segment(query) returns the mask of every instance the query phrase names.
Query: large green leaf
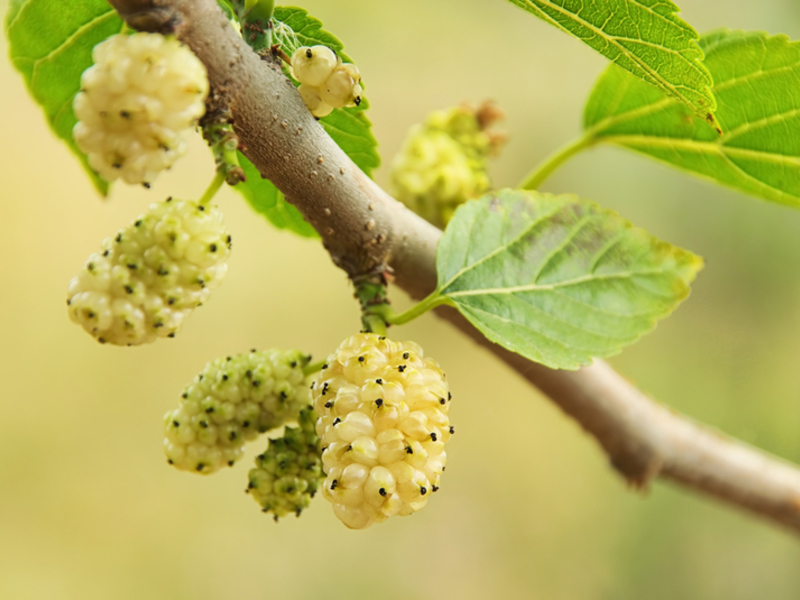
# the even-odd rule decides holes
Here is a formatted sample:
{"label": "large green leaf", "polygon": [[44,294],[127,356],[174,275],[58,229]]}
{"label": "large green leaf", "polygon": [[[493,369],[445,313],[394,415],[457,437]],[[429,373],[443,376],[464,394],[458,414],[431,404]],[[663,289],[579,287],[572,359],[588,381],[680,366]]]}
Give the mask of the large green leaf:
{"label": "large green leaf", "polygon": [[598,141],[624,146],[743,192],[800,208],[800,44],[782,36],[771,37],[761,32],[734,32],[725,30],[712,33],[703,37],[700,44],[706,51],[706,63],[716,82],[714,91],[719,103],[717,116],[726,134],[717,136],[683,106],[641,82],[624,71],[612,66],[601,76],[586,106],[584,121],[588,136]]}
{"label": "large green leaf", "polygon": [[509,0],[520,7],[576,37],[627,71],[680,101],[715,128],[720,129],[713,114],[717,106],[711,90],[712,78],[703,64],[703,53],[697,43],[698,35],[694,29],[676,15],[679,8],[669,0]]}
{"label": "large green leaf", "polygon": [[[365,113],[369,103],[365,100],[356,108],[335,109],[328,117],[323,118],[320,122],[330,136],[354,162],[358,167],[368,175],[380,164],[376,141],[371,131],[371,123]],[[289,230],[305,237],[316,237],[316,233],[294,206],[288,203],[283,195],[270,181],[262,179],[256,168],[240,153],[240,160],[248,180],[236,185],[235,189],[239,190],[255,210],[266,217],[276,227]],[[343,51],[343,45],[339,39],[323,29],[320,21],[312,17],[303,9],[291,7],[276,7],[274,12],[275,26],[275,42],[281,44],[284,51],[291,55],[297,47],[322,44],[331,47],[346,61],[351,61]]]}
{"label": "large green leaf", "polygon": [[29,91],[44,111],[48,122],[57,136],[66,142],[70,148],[81,160],[97,189],[104,195],[108,193],[108,184],[90,169],[84,154],[77,148],[72,138],[72,130],[76,122],[72,107],[73,98],[80,88],[80,78],[83,71],[92,65],[92,50],[95,45],[112,35],[120,32],[123,24],[117,14],[105,0],[72,0],[66,4],[63,0],[10,0],[5,27],[11,61],[24,77]]}
{"label": "large green leaf", "polygon": [[653,328],[657,320],[669,314],[689,294],[689,286],[703,262],[694,254],[660,241],[610,211],[571,195],[552,195],[506,189],[459,207],[440,241],[437,252],[438,299],[458,308],[488,339],[530,359],[553,368],[574,369],[591,362],[592,358],[612,356]]}

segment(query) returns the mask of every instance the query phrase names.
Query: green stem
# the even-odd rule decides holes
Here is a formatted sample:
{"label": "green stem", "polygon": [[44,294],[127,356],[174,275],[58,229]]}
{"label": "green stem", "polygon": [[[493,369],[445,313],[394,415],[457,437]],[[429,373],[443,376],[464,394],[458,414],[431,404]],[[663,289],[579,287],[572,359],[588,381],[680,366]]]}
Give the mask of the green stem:
{"label": "green stem", "polygon": [[397,314],[390,306],[385,304],[375,307],[374,313],[379,315],[387,323],[394,325],[401,325],[409,322],[437,306],[449,303],[450,301],[446,296],[442,296],[438,291],[436,291],[405,312]]}
{"label": "green stem", "polygon": [[373,333],[384,336],[387,334],[387,322],[378,314],[364,314],[362,317],[362,323],[366,332]]}
{"label": "green stem", "polygon": [[561,148],[551,155],[536,167],[533,171],[528,174],[519,186],[519,188],[529,190],[536,190],[548,176],[568,160],[580,152],[592,146],[596,140],[590,134],[586,133],[584,135]]}
{"label": "green stem", "polygon": [[214,178],[202,196],[199,201],[199,205],[203,206],[209,203],[213,198],[216,193],[221,187],[225,181],[225,173],[221,171],[217,171]]}
{"label": "green stem", "polygon": [[303,372],[305,376],[313,374],[320,371],[326,365],[325,361],[316,361],[318,362],[311,363],[307,365],[303,368]]}

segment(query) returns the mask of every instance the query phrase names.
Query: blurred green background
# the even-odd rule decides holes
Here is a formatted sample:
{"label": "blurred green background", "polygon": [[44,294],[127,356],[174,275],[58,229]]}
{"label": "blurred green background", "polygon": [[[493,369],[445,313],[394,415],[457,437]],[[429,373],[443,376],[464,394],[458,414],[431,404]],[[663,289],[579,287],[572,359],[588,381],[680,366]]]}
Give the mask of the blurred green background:
{"label": "blurred green background", "polygon": [[[300,347],[322,358],[359,326],[348,282],[319,245],[272,229],[229,189],[218,197],[235,241],[228,279],[176,338],[139,348],[102,347],[68,320],[65,307],[66,284],[101,241],[164,196],[197,197],[211,177],[212,160],[198,138],[185,158],[149,191],[117,185],[109,201],[100,201],[66,146],[54,139],[8,61],[0,61],[3,223],[0,239],[2,361],[5,385],[0,404],[0,599],[101,599],[324,598],[551,599],[795,599],[800,597],[800,549],[795,538],[770,525],[670,485],[657,484],[645,495],[627,489],[591,440],[547,400],[481,349],[429,315],[394,332],[395,338],[414,338],[447,369],[455,397],[451,416],[457,427],[443,488],[423,512],[357,532],[343,528],[322,498],[303,515],[274,524],[243,491],[250,459],[210,478],[177,472],[167,466],[161,450],[161,414],[175,406],[182,388],[211,358],[253,347]],[[800,212],[742,196],[620,150],[604,147],[581,155],[546,182],[545,190],[575,192],[617,210],[639,226],[705,256],[707,264],[686,304],[642,341],[610,362],[639,386],[673,408],[795,462],[800,462]],[[514,185],[537,162],[578,133],[583,102],[606,61],[585,46],[502,0],[309,1],[303,5],[343,39],[368,82],[371,114],[386,163],[399,147],[407,129],[434,108],[491,97],[506,109],[511,141],[493,173],[498,186]],[[800,5],[794,0],[682,0],[683,16],[701,32],[720,26],[781,32],[800,39]],[[385,166],[376,177],[386,183]]]}

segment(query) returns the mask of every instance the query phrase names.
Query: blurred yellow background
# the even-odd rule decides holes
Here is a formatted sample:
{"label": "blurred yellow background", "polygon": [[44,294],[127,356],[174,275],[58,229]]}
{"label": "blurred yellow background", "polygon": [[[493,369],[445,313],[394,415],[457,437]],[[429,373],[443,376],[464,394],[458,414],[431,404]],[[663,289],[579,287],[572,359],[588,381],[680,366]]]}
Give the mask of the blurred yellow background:
{"label": "blurred yellow background", "polygon": [[[458,426],[442,490],[423,512],[354,533],[341,525],[321,498],[300,518],[274,524],[243,491],[251,458],[211,478],[195,476],[168,468],[161,449],[161,415],[176,404],[183,387],[211,358],[256,347],[299,347],[322,358],[359,326],[347,280],[318,245],[274,230],[227,188],[217,197],[235,241],[228,278],[176,338],[137,348],[102,347],[66,318],[66,284],[103,240],[164,196],[198,197],[211,177],[212,160],[198,138],[185,158],[149,191],[117,185],[109,201],[101,202],[67,148],[54,138],[8,61],[0,61],[2,230],[1,360],[4,386],[0,402],[0,599],[74,600],[266,598],[307,599],[697,599],[795,599],[800,597],[800,549],[795,538],[769,525],[670,485],[656,484],[647,495],[628,490],[589,438],[546,399],[485,353],[430,315],[392,332],[395,338],[416,340],[447,369],[455,397],[451,417]],[[662,238],[700,253],[708,261],[688,301],[652,334],[610,362],[640,387],[674,408],[795,462],[800,460],[800,212],[723,190],[622,150],[603,148],[584,153],[548,180],[545,190],[574,192],[603,203]],[[308,1],[303,5],[342,39],[367,81],[374,129],[387,164],[410,126],[434,108],[491,97],[507,110],[511,141],[493,173],[498,186],[515,185],[529,168],[579,132],[583,102],[606,61],[590,49],[502,0]],[[800,5],[794,0],[682,0],[683,16],[701,32],[723,25],[800,36]],[[376,177],[386,183],[385,166]]]}

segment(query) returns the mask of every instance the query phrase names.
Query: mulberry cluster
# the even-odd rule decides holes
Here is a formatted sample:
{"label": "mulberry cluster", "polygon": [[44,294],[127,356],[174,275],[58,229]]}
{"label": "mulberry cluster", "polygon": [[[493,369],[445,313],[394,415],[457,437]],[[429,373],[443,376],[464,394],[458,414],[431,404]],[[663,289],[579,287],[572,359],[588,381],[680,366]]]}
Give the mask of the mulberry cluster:
{"label": "mulberry cluster", "polygon": [[84,72],[81,79],[81,89],[74,99],[74,111],[78,121],[73,130],[73,136],[79,148],[87,154],[90,166],[109,182],[120,178],[131,184],[152,182],[162,170],[169,168],[186,150],[186,140],[205,111],[205,100],[208,93],[208,82],[205,67],[189,49],[173,38],[153,33],[137,33],[132,35],[118,34],[95,46],[93,53],[94,65]]}
{"label": "mulberry cluster", "polygon": [[423,124],[415,126],[410,132],[401,150],[392,162],[390,178],[395,196],[415,212],[436,226],[444,228],[459,205],[488,191],[491,185],[488,170],[489,158],[496,153],[505,141],[505,135],[488,129],[494,123],[502,118],[502,114],[494,104],[487,103],[477,109],[469,106],[461,106],[431,113]]}
{"label": "mulberry cluster", "polygon": [[70,317],[100,342],[118,345],[136,345],[153,341],[158,337],[173,337],[192,310],[207,300],[212,290],[218,287],[226,272],[232,237],[224,229],[221,212],[215,207],[201,205],[193,201],[170,200],[151,205],[149,211],[115,236],[104,240],[100,252],[90,255],[80,274],[69,284],[67,301]]}
{"label": "mulberry cluster", "polygon": [[350,107],[360,105],[362,90],[360,83],[361,77],[358,67],[349,63],[342,63],[341,58],[335,54],[333,50],[323,44],[311,47],[300,47],[294,53],[291,59],[292,70],[295,77],[301,84],[298,89],[304,102],[314,117],[321,118],[327,116],[336,108]]}
{"label": "mulberry cluster", "polygon": [[245,442],[255,439],[260,434],[296,419],[302,408],[309,405],[311,397],[303,370],[311,358],[298,351],[267,350],[259,352],[253,349],[250,353],[220,358],[210,362],[191,384],[185,388],[179,407],[164,416],[165,435],[164,448],[169,462],[181,470],[210,474],[227,465],[231,466],[243,455]]}
{"label": "mulberry cluster", "polygon": [[316,414],[310,405],[300,411],[297,427],[286,427],[284,437],[270,440],[268,448],[256,458],[256,467],[249,472],[249,482],[247,490],[261,507],[263,512],[273,514],[275,520],[292,513],[298,516],[310,503],[324,478],[318,437],[315,430]]}
{"label": "mulberry cluster", "polygon": [[312,386],[315,410],[320,415],[316,428],[321,439],[323,467],[327,477],[323,485],[323,495],[333,503],[334,513],[347,527],[361,529],[395,515],[408,515],[422,508],[432,493],[438,491],[446,460],[444,445],[454,431],[448,419],[450,396],[444,374],[435,360],[424,357],[422,349],[413,342],[395,342],[376,334],[358,334],[344,341],[328,359],[328,363]]}

